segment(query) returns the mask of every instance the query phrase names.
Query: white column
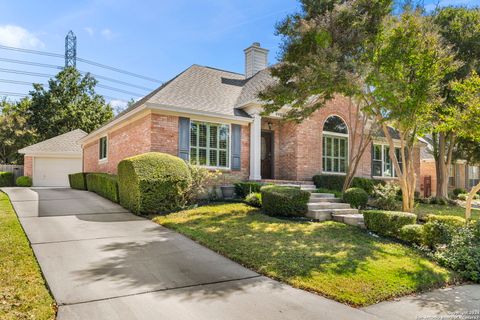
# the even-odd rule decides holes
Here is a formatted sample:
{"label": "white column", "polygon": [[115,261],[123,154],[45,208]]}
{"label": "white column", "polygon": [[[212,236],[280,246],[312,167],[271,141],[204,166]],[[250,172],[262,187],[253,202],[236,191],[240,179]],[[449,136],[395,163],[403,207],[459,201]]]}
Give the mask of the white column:
{"label": "white column", "polygon": [[261,180],[261,116],[258,114],[253,114],[253,121],[250,128],[250,175],[249,180]]}

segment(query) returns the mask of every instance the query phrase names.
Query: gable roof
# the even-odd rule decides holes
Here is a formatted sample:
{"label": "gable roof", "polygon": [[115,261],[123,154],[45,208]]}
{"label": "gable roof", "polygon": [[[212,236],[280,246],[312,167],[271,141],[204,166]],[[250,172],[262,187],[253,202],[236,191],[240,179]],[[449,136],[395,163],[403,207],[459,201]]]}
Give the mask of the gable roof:
{"label": "gable roof", "polygon": [[80,129],[77,129],[57,136],[19,150],[19,153],[24,154],[49,153],[53,153],[60,154],[58,153],[71,154],[81,154],[82,150],[79,140],[87,135],[87,133]]}

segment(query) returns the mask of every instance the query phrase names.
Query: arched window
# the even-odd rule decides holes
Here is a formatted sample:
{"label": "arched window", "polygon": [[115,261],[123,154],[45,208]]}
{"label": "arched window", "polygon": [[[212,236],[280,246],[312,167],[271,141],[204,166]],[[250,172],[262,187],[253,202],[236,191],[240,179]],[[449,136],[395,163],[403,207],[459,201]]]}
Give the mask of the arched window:
{"label": "arched window", "polygon": [[346,173],[346,170],[348,162],[348,128],[344,121],[339,117],[334,115],[327,118],[323,126],[322,162],[322,169],[323,173],[334,173],[341,174]]}

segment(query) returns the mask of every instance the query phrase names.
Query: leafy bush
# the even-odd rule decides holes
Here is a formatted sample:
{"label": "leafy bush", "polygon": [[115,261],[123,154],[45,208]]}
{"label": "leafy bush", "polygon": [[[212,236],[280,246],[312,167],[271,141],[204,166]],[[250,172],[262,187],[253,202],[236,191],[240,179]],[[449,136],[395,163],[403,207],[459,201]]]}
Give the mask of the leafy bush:
{"label": "leafy bush", "polygon": [[415,224],[408,224],[400,228],[399,234],[399,238],[402,240],[412,244],[421,245],[424,243],[424,232],[423,225]]}
{"label": "leafy bush", "polygon": [[368,200],[368,195],[366,191],[360,188],[350,188],[345,191],[343,195],[343,200],[348,203],[353,207],[358,209],[366,207]]}
{"label": "leafy bush", "polygon": [[453,232],[450,243],[444,248],[437,250],[434,254],[434,258],[442,265],[450,268],[458,272],[462,276],[468,279],[476,282],[480,282],[480,234],[476,233],[475,226],[470,226],[461,228]]}
{"label": "leafy bush", "polygon": [[262,198],[261,193],[256,192],[254,193],[252,192],[246,196],[245,201],[248,205],[259,208],[262,207]]}
{"label": "leafy bush", "polygon": [[21,176],[16,179],[16,185],[19,187],[31,187],[32,185],[32,179],[28,176]]}
{"label": "leafy bush", "polygon": [[0,172],[0,187],[9,187],[14,185],[14,174],[11,172]]}
{"label": "leafy bush", "polygon": [[[315,175],[312,179],[316,187],[326,189],[338,191],[342,191],[345,180],[345,176],[339,175],[325,175]],[[374,186],[386,183],[382,180],[376,180],[368,178],[360,177],[354,177],[352,181],[351,187],[356,188],[360,188],[366,191],[369,195],[373,193]]]}
{"label": "leafy bush", "polygon": [[303,216],[308,210],[307,204],[310,197],[310,193],[297,187],[281,186],[273,185],[262,186],[261,190],[262,206],[265,213],[269,215],[292,216]]}
{"label": "leafy bush", "polygon": [[[466,201],[468,197],[468,193],[462,193],[457,195],[457,199],[464,201]],[[473,198],[475,200],[476,200],[480,199],[480,196],[477,194],[475,194]]]}
{"label": "leafy bush", "polygon": [[447,244],[451,242],[452,236],[452,232],[456,229],[442,222],[436,221],[431,221],[424,224],[424,233],[425,245],[433,249]]}
{"label": "leafy bush", "polygon": [[384,210],[396,210],[398,205],[397,204],[397,194],[400,188],[395,182],[389,182],[384,185],[380,184],[376,185],[373,192],[375,198],[372,204],[379,209]]}
{"label": "leafy bush", "polygon": [[343,187],[345,179],[345,176],[337,175],[316,175],[312,178],[314,183],[317,188],[323,188],[332,190],[341,191]]}
{"label": "leafy bush", "polygon": [[83,190],[87,190],[87,186],[86,173],[84,173],[80,172],[82,173],[69,174],[69,183],[71,188],[74,189]]}
{"label": "leafy bush", "polygon": [[174,210],[183,207],[186,203],[185,194],[191,183],[192,178],[188,165],[180,158],[164,153],[151,152],[128,158],[121,161],[118,166],[119,189],[120,195],[120,204],[126,208],[137,214],[159,213]]}
{"label": "leafy bush", "polygon": [[235,192],[239,197],[244,198],[251,193],[258,193],[264,184],[259,182],[251,182],[247,181],[245,182],[238,182],[234,184]]}
{"label": "leafy bush", "polygon": [[468,192],[463,188],[455,188],[455,190],[454,188],[452,192],[454,196],[454,197],[458,197],[459,194],[465,194]]}
{"label": "leafy bush", "polygon": [[105,173],[86,173],[86,179],[87,187],[88,191],[94,192],[101,196],[110,200],[117,203],[119,202],[119,197],[118,176]]}
{"label": "leafy bush", "polygon": [[460,228],[466,225],[466,221],[465,218],[457,216],[447,215],[428,215],[427,220],[427,222],[431,222],[436,221],[443,223],[455,228]]}
{"label": "leafy bush", "polygon": [[221,174],[219,170],[213,171],[199,166],[187,164],[190,171],[191,181],[189,187],[185,189],[184,195],[186,203],[191,204],[196,204],[201,197],[207,195],[207,187],[215,184],[215,182]]}
{"label": "leafy bush", "polygon": [[386,181],[380,180],[376,180],[368,178],[360,177],[355,177],[352,181],[352,187],[359,188],[360,188],[366,191],[368,195],[372,195],[374,190],[374,187],[378,185],[384,185]]}
{"label": "leafy bush", "polygon": [[389,211],[373,210],[363,211],[364,221],[367,229],[372,231],[379,235],[395,237],[399,237],[400,230],[403,226],[416,223],[416,215],[411,213]]}

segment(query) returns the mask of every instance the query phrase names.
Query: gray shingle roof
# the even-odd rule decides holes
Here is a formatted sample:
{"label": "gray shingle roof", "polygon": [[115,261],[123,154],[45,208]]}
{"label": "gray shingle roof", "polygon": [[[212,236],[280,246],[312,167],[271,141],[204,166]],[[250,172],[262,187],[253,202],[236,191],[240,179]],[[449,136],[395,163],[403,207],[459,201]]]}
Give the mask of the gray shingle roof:
{"label": "gray shingle roof", "polygon": [[23,154],[40,153],[65,153],[72,154],[77,153],[81,154],[82,150],[79,140],[87,135],[87,133],[80,129],[75,130],[71,131],[52,138],[24,148],[18,151]]}
{"label": "gray shingle roof", "polygon": [[269,69],[264,69],[255,74],[254,76],[247,80],[245,84],[242,89],[241,93],[238,98],[236,104],[237,108],[245,105],[245,104],[253,102],[260,103],[260,101],[257,96],[259,92],[266,88],[268,86],[275,83],[274,79],[271,75]]}

